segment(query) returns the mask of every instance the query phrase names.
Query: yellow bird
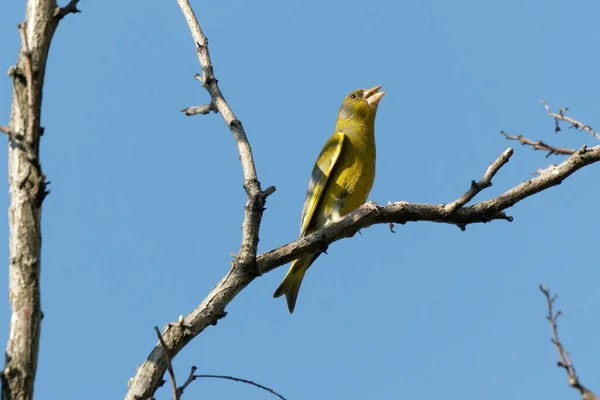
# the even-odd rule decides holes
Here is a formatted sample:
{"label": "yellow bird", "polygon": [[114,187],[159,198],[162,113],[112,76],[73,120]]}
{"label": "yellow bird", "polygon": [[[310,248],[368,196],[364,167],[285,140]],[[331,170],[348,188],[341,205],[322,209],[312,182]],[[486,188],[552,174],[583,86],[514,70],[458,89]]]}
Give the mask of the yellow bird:
{"label": "yellow bird", "polygon": [[[319,155],[312,172],[304,203],[301,220],[300,237],[310,234],[348,214],[366,201],[374,182],[376,154],[374,131],[375,118],[378,105],[386,91],[379,92],[382,86],[377,86],[370,89],[359,89],[352,92],[345,98],[339,110],[334,134],[330,137]],[[317,253],[295,260],[282,282],[273,295],[276,298],[285,294],[289,311],[293,313],[300,286],[307,270],[321,253]]]}

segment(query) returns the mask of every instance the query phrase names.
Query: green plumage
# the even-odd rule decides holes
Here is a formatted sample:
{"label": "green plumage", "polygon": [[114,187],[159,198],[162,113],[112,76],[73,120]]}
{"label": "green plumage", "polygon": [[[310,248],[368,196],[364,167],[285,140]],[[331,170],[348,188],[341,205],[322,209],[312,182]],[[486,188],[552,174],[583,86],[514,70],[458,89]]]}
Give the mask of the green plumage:
{"label": "green plumage", "polygon": [[[326,143],[318,157],[313,169],[302,212],[300,237],[310,234],[354,210],[366,201],[374,182],[376,154],[374,132],[374,124],[378,103],[386,92],[378,92],[381,86],[370,89],[359,89],[349,94],[345,99],[339,111],[334,133]],[[285,294],[290,314],[294,311],[297,296],[305,273],[320,253],[317,253],[295,260],[281,284],[275,292],[273,297],[279,297]]]}

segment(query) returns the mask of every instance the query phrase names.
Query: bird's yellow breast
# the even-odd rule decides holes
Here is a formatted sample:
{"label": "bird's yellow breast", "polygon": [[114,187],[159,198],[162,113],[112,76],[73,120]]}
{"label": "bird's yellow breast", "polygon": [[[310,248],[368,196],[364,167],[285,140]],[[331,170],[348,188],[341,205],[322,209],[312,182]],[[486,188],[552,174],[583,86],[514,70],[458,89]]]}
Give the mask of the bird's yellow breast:
{"label": "bird's yellow breast", "polygon": [[345,134],[343,146],[338,160],[334,167],[323,191],[323,196],[315,212],[314,218],[307,232],[314,231],[361,206],[367,199],[373,184],[375,176],[375,160],[376,156],[374,136],[373,132],[365,132],[361,129],[359,134],[351,130]]}

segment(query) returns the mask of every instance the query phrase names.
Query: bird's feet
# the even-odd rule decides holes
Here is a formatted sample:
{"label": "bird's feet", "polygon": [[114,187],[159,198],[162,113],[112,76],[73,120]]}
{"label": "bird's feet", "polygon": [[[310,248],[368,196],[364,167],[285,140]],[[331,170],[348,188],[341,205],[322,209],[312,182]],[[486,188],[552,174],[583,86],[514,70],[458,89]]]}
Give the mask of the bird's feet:
{"label": "bird's feet", "polygon": [[379,213],[379,207],[375,202],[371,201],[368,201],[362,205],[361,208],[362,208]]}

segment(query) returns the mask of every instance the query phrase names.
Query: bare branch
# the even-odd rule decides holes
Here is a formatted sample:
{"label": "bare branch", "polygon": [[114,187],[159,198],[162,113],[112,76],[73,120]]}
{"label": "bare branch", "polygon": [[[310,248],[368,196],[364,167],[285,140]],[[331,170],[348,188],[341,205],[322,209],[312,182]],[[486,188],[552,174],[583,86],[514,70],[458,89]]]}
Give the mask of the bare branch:
{"label": "bare branch", "polygon": [[194,379],[201,378],[213,378],[230,380],[244,383],[252,385],[256,387],[264,390],[273,394],[282,400],[287,400],[287,399],[272,389],[270,388],[254,382],[250,380],[243,379],[230,376],[218,375],[203,374],[201,375],[194,375],[193,377]]}
{"label": "bare branch", "polygon": [[202,74],[201,81],[211,97],[211,104],[221,115],[228,126],[236,141],[244,176],[244,187],[247,193],[247,197],[244,220],[242,226],[242,241],[239,253],[235,261],[236,265],[241,269],[249,269],[256,273],[255,261],[258,242],[259,227],[264,207],[265,199],[258,180],[251,149],[244,129],[241,122],[235,115],[225,99],[219,87],[218,82],[214,75],[213,67],[208,48],[208,41],[201,28],[188,0],[177,0],[191,32],[196,48],[198,58],[202,68]]}
{"label": "bare branch", "polygon": [[564,148],[559,148],[548,145],[540,140],[535,142],[522,136],[523,135],[511,136],[503,131],[499,132],[504,135],[507,140],[514,140],[518,141],[523,145],[531,146],[534,150],[538,150],[547,151],[548,153],[546,157],[553,155],[569,155],[574,154],[577,150],[570,149]]}
{"label": "bare branch", "polygon": [[558,295],[552,295],[549,287],[543,285],[539,285],[540,290],[546,298],[548,313],[546,317],[550,325],[552,333],[552,342],[556,347],[559,357],[559,361],[557,362],[557,366],[564,369],[568,378],[569,385],[577,390],[581,393],[583,400],[600,400],[596,395],[581,384],[577,375],[569,353],[564,347],[558,336],[557,321],[562,312],[560,311],[554,312],[553,307]]}
{"label": "bare branch", "polygon": [[198,370],[196,366],[192,366],[190,373],[185,383],[181,387],[177,389],[179,397],[181,396],[187,387],[198,378],[213,378],[229,380],[245,383],[249,384],[271,393],[278,397],[282,400],[288,400],[273,389],[257,383],[253,381],[235,377],[222,375],[203,374],[197,375],[194,373]]}
{"label": "bare branch", "polygon": [[197,369],[197,367],[192,365],[190,373],[187,379],[182,386],[180,386],[177,390],[179,396],[181,396],[184,392],[187,387],[195,380],[195,376],[194,376]]}
{"label": "bare branch", "polygon": [[165,354],[167,361],[167,368],[170,378],[172,386],[173,400],[179,400],[180,396],[180,393],[177,387],[175,374],[171,362],[172,358],[170,354],[169,350],[157,326],[155,326],[154,329],[157,336]]}
{"label": "bare branch", "polygon": [[62,7],[58,7],[55,9],[54,16],[59,20],[66,16],[67,15],[73,13],[73,14],[82,12],[78,8],[77,10],[77,5],[80,0],[70,0],[68,4],[66,6]]}
{"label": "bare branch", "polygon": [[37,368],[42,313],[40,296],[41,246],[41,223],[42,203],[47,194],[46,181],[39,158],[40,137],[43,131],[41,124],[42,92],[47,60],[51,42],[60,19],[56,17],[56,0],[27,0],[24,22],[19,25],[21,46],[16,66],[10,67],[9,74],[13,81],[11,115],[8,127],[1,127],[1,131],[9,136],[8,157],[8,172],[10,196],[9,221],[10,232],[9,243],[9,298],[12,311],[9,335],[6,347],[6,361],[2,375],[2,399],[32,399]]}
{"label": "bare branch", "polygon": [[596,132],[588,125],[581,122],[577,120],[566,116],[565,113],[569,108],[561,108],[558,114],[551,111],[549,106],[546,101],[541,100],[540,102],[545,108],[547,112],[550,117],[554,118],[555,122],[555,132],[559,132],[561,130],[559,125],[559,121],[563,121],[567,122],[571,124],[570,128],[573,128],[586,131],[596,138],[596,139],[600,140],[600,135]]}
{"label": "bare branch", "polygon": [[[301,256],[319,251],[336,241],[346,237],[350,237],[360,230],[376,224],[401,223],[423,221],[439,223],[455,224],[463,229],[468,224],[489,222],[495,220],[503,220],[512,221],[512,217],[506,215],[504,211],[524,199],[549,188],[557,185],[581,168],[596,162],[600,161],[600,145],[582,152],[578,151],[554,168],[551,173],[546,173],[523,182],[498,196],[469,206],[462,206],[449,215],[445,204],[419,204],[404,202],[398,202],[383,206],[371,205],[360,207],[340,220],[316,232],[258,256],[256,262],[259,274],[264,274]],[[229,272],[208,295],[197,308],[184,318],[182,324],[173,324],[167,332],[163,332],[164,339],[174,356],[191,340],[209,326],[215,324],[226,315],[225,308],[235,297],[242,290],[258,276],[253,273],[239,274],[233,266]],[[126,399],[150,398],[159,386],[168,363],[161,346],[156,346],[142,366],[138,370]],[[482,181],[487,177],[491,179],[502,163],[502,155],[487,171]],[[509,149],[502,154],[510,154]]]}
{"label": "bare branch", "polygon": [[190,116],[200,114],[204,115],[208,114],[212,111],[213,112],[217,112],[217,109],[212,105],[214,104],[210,103],[205,105],[188,107],[181,110],[181,112],[185,113],[185,115]]}
{"label": "bare branch", "polygon": [[[204,301],[179,324],[172,326],[163,337],[173,357],[192,339],[206,327],[205,323],[213,324],[226,315],[224,309],[226,304],[259,274],[256,262],[259,228],[267,196],[275,191],[274,186],[263,192],[257,175],[250,145],[243,126],[226,101],[215,78],[207,41],[188,0],[177,0],[191,32],[202,71],[201,82],[210,95],[212,108],[218,111],[229,128],[236,142],[244,177],[244,185],[247,195],[242,231],[242,239],[239,253],[233,261],[231,270]],[[126,398],[130,399],[143,398],[150,398],[159,385],[168,363],[163,347],[156,346],[134,378]]]}
{"label": "bare branch", "polygon": [[491,179],[494,177],[501,167],[508,163],[513,153],[513,148],[508,148],[489,166],[481,180],[478,182],[472,181],[469,189],[466,193],[456,200],[450,203],[445,206],[446,212],[451,215],[470,201],[480,192],[484,189],[492,186]]}

